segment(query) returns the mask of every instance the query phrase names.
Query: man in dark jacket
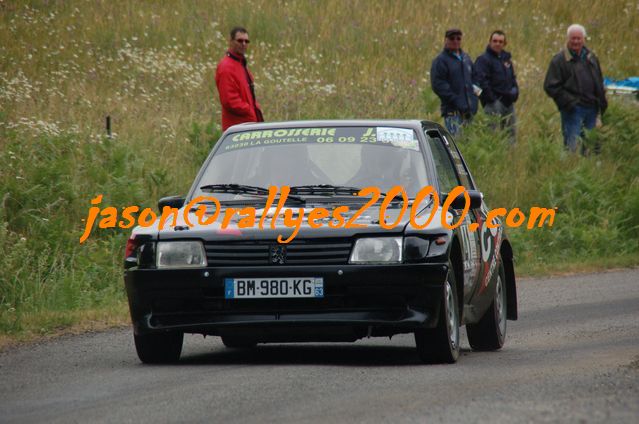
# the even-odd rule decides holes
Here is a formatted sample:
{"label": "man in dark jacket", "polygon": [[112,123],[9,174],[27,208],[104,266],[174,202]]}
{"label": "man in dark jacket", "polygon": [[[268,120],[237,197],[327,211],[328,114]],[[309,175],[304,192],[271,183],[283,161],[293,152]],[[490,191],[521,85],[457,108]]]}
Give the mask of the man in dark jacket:
{"label": "man in dark jacket", "polygon": [[551,60],[544,83],[544,90],[555,102],[561,114],[562,131],[565,145],[572,153],[576,151],[579,138],[583,136],[583,129],[592,129],[596,126],[601,125],[601,118],[607,107],[601,68],[597,57],[584,45],[586,34],[585,27],[573,23],[567,30],[567,46]]}
{"label": "man in dark jacket", "polygon": [[505,32],[496,29],[491,35],[485,53],[478,57],[474,67],[475,75],[474,80],[481,90],[480,100],[486,114],[499,117],[501,130],[505,128],[510,132],[510,141],[514,144],[516,140],[516,122],[514,104],[518,98],[519,92],[513,65],[511,59],[511,54],[503,49],[507,45]]}
{"label": "man in dark jacket", "polygon": [[474,93],[472,80],[473,66],[471,58],[461,49],[462,31],[458,29],[448,29],[445,34],[445,46],[443,51],[433,60],[431,68],[431,87],[441,100],[441,113],[444,118],[446,127],[452,135],[457,134],[461,126],[469,122],[477,111],[477,99]]}
{"label": "man in dark jacket", "polygon": [[259,105],[255,98],[254,81],[252,74],[248,70],[245,55],[250,41],[247,30],[241,27],[236,27],[231,30],[228,50],[225,56],[218,65],[215,77],[217,87],[222,108],[222,125],[223,131],[233,125],[246,122],[263,122],[263,116]]}

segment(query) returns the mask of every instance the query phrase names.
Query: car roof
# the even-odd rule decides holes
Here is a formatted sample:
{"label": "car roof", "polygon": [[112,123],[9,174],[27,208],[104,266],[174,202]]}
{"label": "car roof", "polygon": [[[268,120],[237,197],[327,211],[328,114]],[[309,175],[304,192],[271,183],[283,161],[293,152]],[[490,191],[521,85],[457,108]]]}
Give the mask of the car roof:
{"label": "car roof", "polygon": [[251,123],[245,123],[233,126],[228,129],[226,133],[242,132],[250,130],[258,130],[283,128],[332,127],[367,126],[382,126],[411,128],[419,131],[424,127],[431,129],[437,129],[441,128],[436,122],[420,120],[415,119],[411,120],[357,119],[351,119],[349,120],[310,120],[290,121]]}

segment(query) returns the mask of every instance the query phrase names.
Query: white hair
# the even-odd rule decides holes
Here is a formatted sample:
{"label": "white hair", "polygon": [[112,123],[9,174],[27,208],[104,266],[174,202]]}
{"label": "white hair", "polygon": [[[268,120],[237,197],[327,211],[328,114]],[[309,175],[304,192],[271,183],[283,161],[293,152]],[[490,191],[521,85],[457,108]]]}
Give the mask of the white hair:
{"label": "white hair", "polygon": [[566,37],[570,37],[570,33],[574,31],[578,31],[582,33],[583,37],[586,38],[587,36],[586,30],[584,26],[577,24],[573,24],[568,27],[566,35],[568,36]]}

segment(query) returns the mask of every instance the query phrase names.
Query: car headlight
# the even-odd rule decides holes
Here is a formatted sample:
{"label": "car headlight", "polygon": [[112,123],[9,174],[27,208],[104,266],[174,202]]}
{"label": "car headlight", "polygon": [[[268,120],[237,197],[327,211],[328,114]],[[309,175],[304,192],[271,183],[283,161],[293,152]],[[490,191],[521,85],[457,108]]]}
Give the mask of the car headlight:
{"label": "car headlight", "polygon": [[380,237],[378,238],[362,238],[357,240],[353,249],[350,259],[350,263],[401,263],[402,259],[402,237]]}
{"label": "car headlight", "polygon": [[180,268],[203,267],[207,266],[206,255],[203,245],[200,241],[171,241],[167,242],[157,242],[157,268]]}

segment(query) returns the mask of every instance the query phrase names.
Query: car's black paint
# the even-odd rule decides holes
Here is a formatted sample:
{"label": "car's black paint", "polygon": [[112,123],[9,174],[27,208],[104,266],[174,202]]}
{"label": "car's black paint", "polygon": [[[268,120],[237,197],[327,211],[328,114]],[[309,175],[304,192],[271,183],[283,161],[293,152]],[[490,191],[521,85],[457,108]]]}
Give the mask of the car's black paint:
{"label": "car's black paint", "polygon": [[[378,265],[355,265],[347,262],[323,264],[316,263],[240,265],[218,263],[199,269],[154,269],[155,243],[160,240],[200,240],[204,243],[234,243],[275,244],[277,235],[289,236],[292,230],[251,229],[232,233],[204,227],[166,229],[161,231],[136,229],[134,234],[140,241],[135,258],[125,258],[125,280],[136,341],[149,334],[187,332],[245,338],[252,342],[299,341],[349,341],[368,336],[389,336],[437,326],[442,300],[442,290],[452,263],[461,324],[478,322],[493,301],[496,271],[503,261],[508,308],[508,319],[517,319],[517,303],[512,248],[502,229],[490,230],[484,224],[488,208],[451,136],[438,124],[422,121],[310,121],[289,123],[249,124],[230,128],[224,135],[251,129],[299,127],[373,125],[413,128],[417,133],[429,180],[434,181],[443,204],[445,193],[440,186],[432,146],[445,149],[456,170],[464,169],[473,208],[460,226],[453,231],[436,224],[421,230],[413,229],[405,218],[394,230],[383,230],[374,219],[363,229],[302,228],[296,239],[297,243],[339,240],[350,240],[350,249],[358,237],[386,235],[404,236],[404,261],[400,264]],[[224,299],[224,278],[257,277],[293,277],[298,276],[324,277],[324,299]],[[219,142],[203,166],[185,200],[177,196],[161,199],[159,205],[179,207],[192,198],[207,165],[219,147]],[[478,224],[478,231],[469,230],[471,224]],[[458,216],[460,211],[451,209],[452,216]]]}

